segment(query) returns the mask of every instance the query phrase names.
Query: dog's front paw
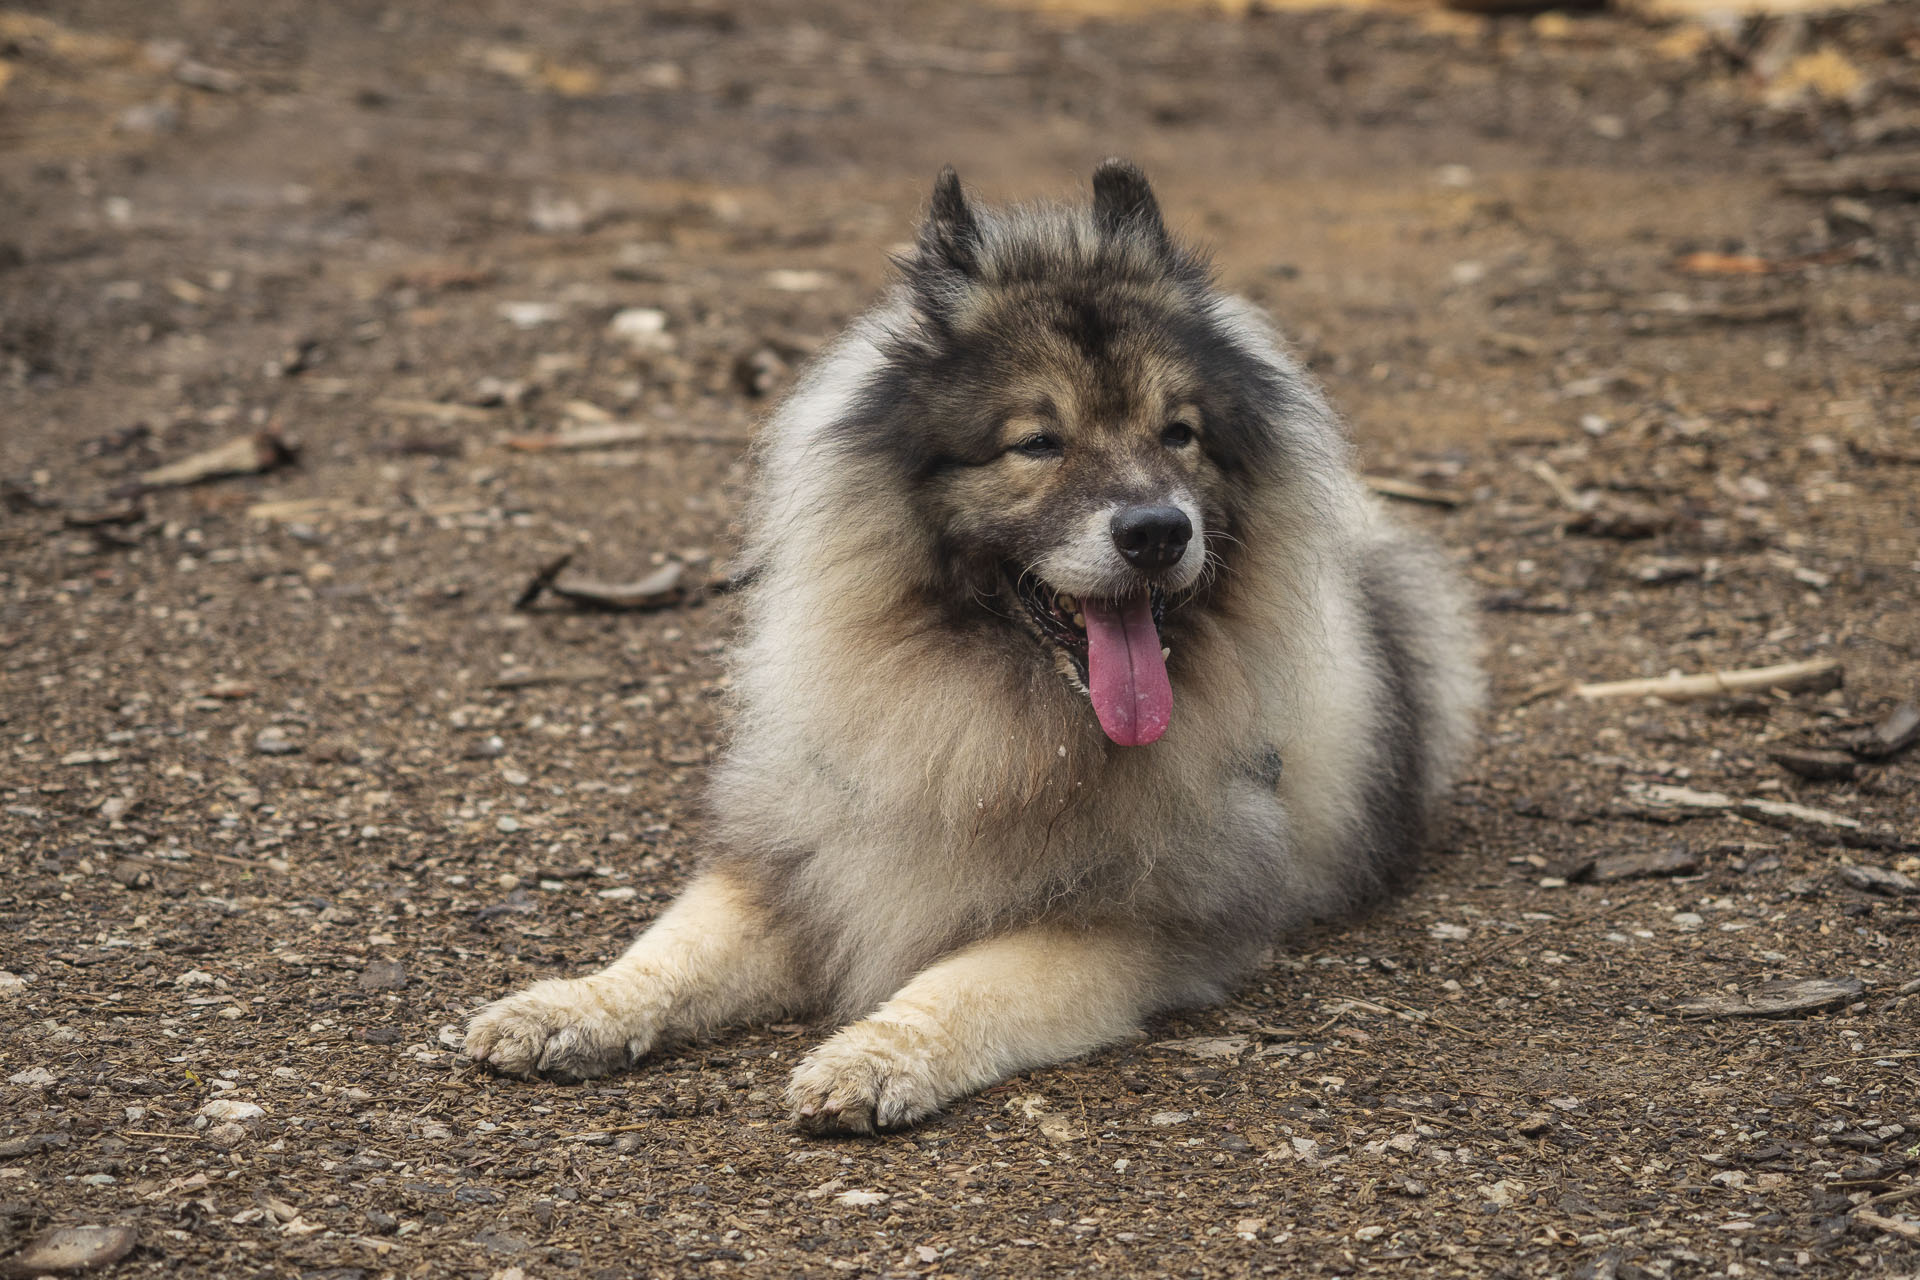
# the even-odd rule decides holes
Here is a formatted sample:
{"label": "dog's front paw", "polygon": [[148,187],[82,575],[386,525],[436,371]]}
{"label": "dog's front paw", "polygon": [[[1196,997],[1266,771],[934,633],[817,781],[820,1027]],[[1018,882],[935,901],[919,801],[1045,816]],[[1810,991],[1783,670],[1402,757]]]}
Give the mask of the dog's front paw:
{"label": "dog's front paw", "polygon": [[483,1007],[470,1019],[464,1040],[467,1056],[507,1074],[525,1077],[543,1075],[567,1081],[595,1078],[630,1064],[651,1049],[653,1037],[645,1029],[627,1025],[611,1015],[588,983],[580,980],[548,980]]}
{"label": "dog's front paw", "polygon": [[805,1132],[816,1135],[863,1134],[909,1125],[935,1112],[944,1100],[937,1076],[937,1054],[926,1033],[897,1024],[868,1020],[848,1026],[810,1053],[794,1070],[786,1090],[795,1125]]}

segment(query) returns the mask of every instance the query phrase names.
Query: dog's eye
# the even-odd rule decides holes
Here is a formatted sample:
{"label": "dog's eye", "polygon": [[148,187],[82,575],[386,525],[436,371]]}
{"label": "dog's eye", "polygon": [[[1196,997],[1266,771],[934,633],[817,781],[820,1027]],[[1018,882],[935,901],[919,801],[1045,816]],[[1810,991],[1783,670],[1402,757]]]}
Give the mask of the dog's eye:
{"label": "dog's eye", "polygon": [[1161,437],[1163,445],[1170,448],[1181,448],[1191,443],[1196,438],[1196,429],[1191,423],[1185,420],[1176,419],[1164,428]]}
{"label": "dog's eye", "polygon": [[1044,432],[1037,432],[1022,439],[1011,446],[1011,452],[1032,458],[1049,458],[1061,456],[1065,449],[1059,438],[1052,434]]}

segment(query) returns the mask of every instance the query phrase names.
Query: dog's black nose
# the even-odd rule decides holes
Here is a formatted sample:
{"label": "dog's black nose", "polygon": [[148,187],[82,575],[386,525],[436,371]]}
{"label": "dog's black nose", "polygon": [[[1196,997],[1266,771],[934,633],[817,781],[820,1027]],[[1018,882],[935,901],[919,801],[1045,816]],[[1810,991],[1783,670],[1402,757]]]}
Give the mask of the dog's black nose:
{"label": "dog's black nose", "polygon": [[1192,535],[1192,527],[1188,516],[1178,507],[1167,505],[1138,505],[1121,508],[1110,522],[1115,546],[1130,563],[1149,572],[1168,569],[1179,562]]}

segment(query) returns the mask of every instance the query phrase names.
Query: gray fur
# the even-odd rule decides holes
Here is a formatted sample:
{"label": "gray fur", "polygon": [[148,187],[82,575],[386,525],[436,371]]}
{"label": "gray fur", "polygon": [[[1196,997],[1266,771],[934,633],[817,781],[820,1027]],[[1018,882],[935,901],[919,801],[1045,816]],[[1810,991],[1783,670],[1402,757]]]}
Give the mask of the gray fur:
{"label": "gray fur", "polygon": [[[1358,485],[1340,422],[1255,308],[1214,288],[1203,260],[1169,238],[1145,177],[1124,162],[1106,163],[1090,207],[978,208],[947,170],[900,284],[825,352],[762,432],[746,559],[756,570],[742,592],[744,634],[733,656],[736,726],[711,788],[716,846],[705,874],[616,964],[590,977],[539,984],[477,1013],[467,1039],[473,1057],[514,1073],[592,1074],[733,1018],[812,1010],[855,1019],[797,1067],[788,1092],[803,1128],[841,1133],[912,1122],[967,1090],[1110,1041],[1153,1010],[1217,998],[1281,931],[1403,885],[1440,798],[1469,748],[1481,684],[1466,616],[1444,558],[1397,530]],[[1151,587],[1174,700],[1166,735],[1146,746],[1116,746],[1096,722],[1073,635],[1041,616],[1061,600],[1136,601]],[[1135,570],[1114,551],[1110,513],[1136,503],[1179,506],[1196,531],[1179,563]]]}

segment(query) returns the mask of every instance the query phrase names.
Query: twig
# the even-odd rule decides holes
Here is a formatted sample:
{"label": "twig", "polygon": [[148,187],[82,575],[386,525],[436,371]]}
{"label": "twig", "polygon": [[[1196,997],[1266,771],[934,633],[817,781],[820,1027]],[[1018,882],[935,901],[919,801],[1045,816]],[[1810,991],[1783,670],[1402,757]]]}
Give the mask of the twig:
{"label": "twig", "polygon": [[1366,475],[1361,478],[1368,489],[1383,496],[1418,503],[1452,509],[1464,505],[1467,500],[1465,495],[1453,490],[1433,488],[1379,475]]}
{"label": "twig", "polygon": [[1393,1017],[1399,1020],[1421,1024],[1428,1023],[1449,1030],[1470,1040],[1478,1040],[1477,1036],[1456,1025],[1419,1009],[1403,1004],[1397,1009],[1354,996],[1336,995],[1324,998],[1331,1000],[1343,1001]]}
{"label": "twig", "polygon": [[1877,1228],[1882,1231],[1913,1241],[1920,1241],[1920,1225],[1906,1220],[1886,1217],[1863,1208],[1854,1209],[1851,1216],[1856,1220]]}
{"label": "twig", "polygon": [[196,1133],[172,1133],[153,1131],[123,1130],[116,1130],[117,1135],[124,1137],[181,1140],[199,1140],[203,1135]]}
{"label": "twig", "polygon": [[1590,911],[1540,925],[1503,937],[1470,953],[1461,964],[1462,971],[1470,969],[1486,959],[1537,935],[1549,927],[1573,927],[1610,914],[1638,900],[1641,895],[1620,895]]}
{"label": "twig", "polygon": [[1867,1061],[1870,1062],[1885,1059],[1899,1059],[1920,1057],[1920,1049],[1910,1051],[1893,1051],[1878,1053],[1863,1051],[1845,1058],[1833,1058],[1806,1063],[1795,1063],[1796,1067],[1801,1070]]}
{"label": "twig", "polygon": [[1589,508],[1566,480],[1548,463],[1543,460],[1536,460],[1530,466],[1531,472],[1549,486],[1559,503],[1575,513],[1585,514]]}
{"label": "twig", "polygon": [[1758,690],[1832,689],[1843,681],[1843,669],[1837,660],[1824,658],[1767,667],[1576,685],[1572,692],[1583,699],[1653,696],[1669,701],[1683,701]]}

